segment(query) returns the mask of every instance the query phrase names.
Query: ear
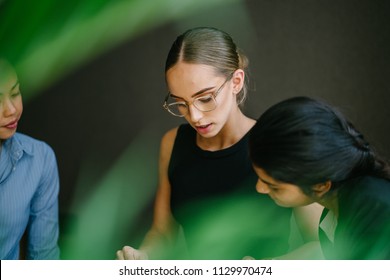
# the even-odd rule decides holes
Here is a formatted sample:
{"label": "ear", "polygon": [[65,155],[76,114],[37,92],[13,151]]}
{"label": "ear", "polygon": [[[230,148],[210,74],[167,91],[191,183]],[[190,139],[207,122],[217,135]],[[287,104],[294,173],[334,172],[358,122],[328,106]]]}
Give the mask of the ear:
{"label": "ear", "polygon": [[232,77],[233,85],[233,91],[236,95],[237,94],[240,92],[244,85],[245,77],[245,72],[241,69],[237,69],[234,73]]}
{"label": "ear", "polygon": [[316,197],[319,198],[323,197],[326,193],[330,190],[332,183],[329,179],[328,181],[314,185],[312,189],[313,192]]}

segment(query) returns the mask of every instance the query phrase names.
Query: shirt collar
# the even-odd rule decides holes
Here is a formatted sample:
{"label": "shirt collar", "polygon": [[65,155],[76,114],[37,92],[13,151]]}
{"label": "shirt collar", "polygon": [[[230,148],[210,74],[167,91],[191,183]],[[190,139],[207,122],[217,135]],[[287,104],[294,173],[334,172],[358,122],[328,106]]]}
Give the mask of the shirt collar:
{"label": "shirt collar", "polygon": [[320,228],[324,231],[328,238],[333,244],[334,242],[334,238],[335,232],[337,225],[337,218],[332,211],[329,210],[326,215],[320,222]]}
{"label": "shirt collar", "polygon": [[16,161],[20,159],[22,157],[23,153],[24,152],[30,155],[33,155],[33,150],[32,143],[29,141],[25,141],[25,139],[18,133],[14,133],[16,134],[12,137],[8,139],[3,142],[3,149],[7,149],[9,152],[11,158]]}

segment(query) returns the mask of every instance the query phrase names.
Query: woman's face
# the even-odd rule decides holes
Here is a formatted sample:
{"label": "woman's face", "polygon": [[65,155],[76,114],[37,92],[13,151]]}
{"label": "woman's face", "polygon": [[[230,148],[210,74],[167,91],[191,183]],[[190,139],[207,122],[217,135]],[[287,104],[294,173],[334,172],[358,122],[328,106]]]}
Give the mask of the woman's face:
{"label": "woman's face", "polygon": [[7,67],[0,67],[0,139],[3,140],[7,139],[11,137],[15,134],[17,128],[18,122],[22,114],[23,108],[22,99],[19,87],[19,83],[15,72],[11,68],[6,66]]}
{"label": "woman's face", "polygon": [[315,202],[314,198],[309,196],[303,192],[299,186],[291,184],[278,181],[269,176],[264,170],[258,167],[254,166],[254,170],[258,176],[258,181],[256,185],[256,188],[258,192],[263,194],[267,194],[274,200],[277,205],[284,207],[295,207],[304,206]]}
{"label": "woman's face", "polygon": [[[184,116],[189,124],[202,136],[208,138],[215,136],[222,128],[228,119],[233,108],[237,108],[236,96],[233,92],[234,86],[234,79],[226,81],[226,77],[217,74],[214,68],[210,66],[199,64],[192,64],[183,62],[179,62],[173,67],[168,70],[166,74],[167,82],[170,93],[173,98],[171,101],[185,101],[189,107],[188,113]],[[209,95],[216,92],[220,87],[221,89],[215,99],[217,104],[216,108],[212,111],[204,112],[196,108],[192,102],[197,98]]]}

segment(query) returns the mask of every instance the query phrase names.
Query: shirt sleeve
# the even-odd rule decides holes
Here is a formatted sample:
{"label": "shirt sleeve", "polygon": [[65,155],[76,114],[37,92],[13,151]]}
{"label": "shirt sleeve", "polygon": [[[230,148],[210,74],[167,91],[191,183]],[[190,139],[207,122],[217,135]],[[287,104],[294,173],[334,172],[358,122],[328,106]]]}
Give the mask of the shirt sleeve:
{"label": "shirt sleeve", "polygon": [[28,228],[28,234],[27,259],[36,259],[40,260],[53,259],[59,259],[59,255],[58,238],[59,234],[58,211],[59,177],[57,164],[54,152],[49,146],[43,143],[42,162],[42,176],[37,190],[31,202],[30,213]]}

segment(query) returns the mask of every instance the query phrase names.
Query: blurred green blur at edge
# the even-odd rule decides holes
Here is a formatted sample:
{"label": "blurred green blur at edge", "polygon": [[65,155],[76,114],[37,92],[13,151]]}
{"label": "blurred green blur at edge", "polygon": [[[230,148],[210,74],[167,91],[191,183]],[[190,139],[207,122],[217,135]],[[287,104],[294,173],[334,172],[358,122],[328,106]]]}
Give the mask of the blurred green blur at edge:
{"label": "blurred green blur at edge", "polygon": [[[24,102],[27,103],[38,94],[55,83],[68,74],[119,44],[170,21],[176,20],[190,13],[228,3],[224,0],[79,0],[58,1],[46,0],[31,1],[19,0],[0,0],[0,57],[4,57],[16,68],[23,93]],[[76,194],[71,211],[75,213],[76,218],[65,222],[61,232],[66,231],[67,238],[61,241],[62,259],[114,259],[119,240],[126,238],[127,230],[142,211],[153,196],[157,182],[157,153],[159,137],[151,125],[138,134],[127,149],[107,173],[103,175],[101,180],[91,188],[94,192],[87,195]],[[93,165],[86,158],[75,188],[89,183],[88,176],[92,174]]]}
{"label": "blurred green blur at edge", "polygon": [[15,67],[22,85],[25,103],[42,89],[49,86],[71,71],[124,41],[135,37],[140,34],[167,22],[177,19],[191,13],[220,4],[225,4],[229,1],[217,0],[123,0],[75,0],[63,1],[41,0],[35,1],[13,0],[0,1],[0,55],[9,60]]}

